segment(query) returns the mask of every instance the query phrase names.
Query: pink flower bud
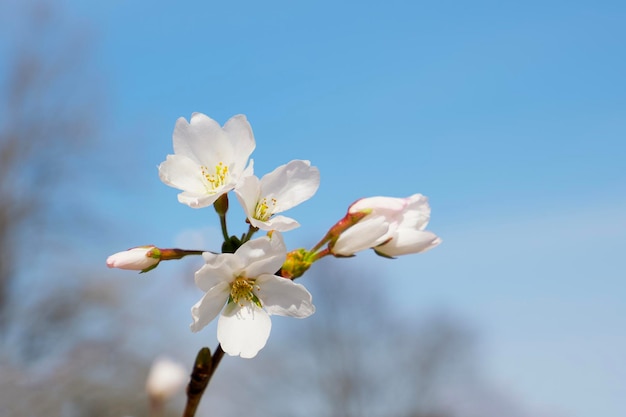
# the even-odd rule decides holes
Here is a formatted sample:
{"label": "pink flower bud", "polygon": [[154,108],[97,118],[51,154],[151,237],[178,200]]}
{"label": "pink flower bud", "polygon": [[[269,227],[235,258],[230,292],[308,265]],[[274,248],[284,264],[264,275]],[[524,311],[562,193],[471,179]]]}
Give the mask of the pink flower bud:
{"label": "pink flower bud", "polygon": [[354,215],[358,213],[368,213],[362,219],[342,233],[331,248],[331,252],[337,256],[349,256],[359,251],[372,248],[381,256],[392,257],[406,254],[422,252],[438,245],[442,241],[433,233],[425,230],[430,217],[430,208],[427,198],[420,194],[416,194],[406,198],[378,197],[371,197],[358,200],[350,206],[348,213]]}
{"label": "pink flower bud", "polygon": [[106,263],[109,268],[117,268],[129,270],[135,270],[146,271],[155,267],[160,262],[161,258],[160,250],[153,246],[142,246],[129,249],[128,251],[119,252],[108,257]]}

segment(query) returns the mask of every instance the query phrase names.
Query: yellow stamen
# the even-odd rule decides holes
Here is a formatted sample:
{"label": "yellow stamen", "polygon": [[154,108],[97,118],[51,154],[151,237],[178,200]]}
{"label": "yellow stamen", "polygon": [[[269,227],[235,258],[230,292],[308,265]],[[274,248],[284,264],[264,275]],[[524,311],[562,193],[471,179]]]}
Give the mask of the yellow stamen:
{"label": "yellow stamen", "polygon": [[[244,306],[245,302],[252,302],[256,304],[261,308],[260,301],[254,293],[253,291],[254,287],[254,280],[243,277],[237,277],[231,284],[231,291],[230,296],[233,302],[237,303],[241,306]],[[259,289],[257,286],[257,290]]]}
{"label": "yellow stamen", "polygon": [[221,161],[214,167],[214,173],[206,166],[201,166],[201,171],[202,175],[205,180],[205,187],[208,194],[215,194],[217,190],[227,183],[229,178],[229,171],[228,166],[225,166]]}
{"label": "yellow stamen", "polygon": [[266,197],[262,198],[256,205],[254,218],[262,221],[266,221],[278,210],[278,206],[276,198],[271,198],[269,202]]}

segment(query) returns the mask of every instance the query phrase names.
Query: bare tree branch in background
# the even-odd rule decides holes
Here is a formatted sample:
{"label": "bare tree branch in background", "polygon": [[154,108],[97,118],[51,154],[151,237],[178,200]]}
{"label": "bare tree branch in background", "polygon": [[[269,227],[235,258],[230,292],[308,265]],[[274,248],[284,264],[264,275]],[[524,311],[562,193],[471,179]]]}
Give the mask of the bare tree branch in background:
{"label": "bare tree branch in background", "polygon": [[215,410],[221,416],[234,416],[242,410],[251,409],[258,415],[293,417],[443,417],[471,415],[457,413],[447,407],[446,396],[449,385],[460,385],[471,376],[476,359],[473,352],[474,337],[462,321],[445,314],[432,314],[424,317],[403,315],[403,308],[390,298],[389,287],[403,292],[402,280],[411,278],[378,277],[375,272],[356,267],[339,267],[335,262],[330,268],[321,263],[302,279],[313,295],[317,312],[305,321],[294,324],[276,319],[276,327],[272,331],[272,346],[253,362],[236,362],[240,369],[223,369],[207,399],[207,410]]}
{"label": "bare tree branch in background", "polygon": [[[98,272],[70,268],[60,269],[44,265],[36,269],[38,261],[55,253],[65,242],[49,243],[47,235],[54,228],[60,214],[58,190],[71,175],[81,175],[75,164],[91,144],[98,127],[94,118],[100,99],[88,54],[89,36],[72,22],[68,23],[55,2],[38,1],[28,2],[0,0],[0,349],[0,415],[10,417],[33,415],[96,416],[148,415],[148,403],[143,387],[151,357],[139,358],[122,346],[133,327],[112,281],[98,280]],[[76,232],[63,230],[65,239]],[[79,199],[79,192],[64,199]]]}
{"label": "bare tree branch in background", "polygon": [[85,33],[64,33],[52,4],[44,2],[0,3],[0,24],[4,27],[2,35],[6,43],[0,46],[4,58],[0,63],[0,329],[6,325],[11,287],[20,272],[17,267],[26,257],[19,250],[28,248],[27,258],[32,260],[38,251],[50,206],[51,197],[67,170],[70,161],[89,140],[95,130],[92,118],[97,92],[85,78],[87,72]]}
{"label": "bare tree branch in background", "polygon": [[[443,417],[451,415],[439,401],[440,381],[452,376],[473,360],[471,335],[460,322],[447,316],[403,317],[401,309],[384,289],[382,282],[391,282],[393,277],[378,277],[374,271],[340,269],[323,271],[312,279],[319,315],[313,319],[314,328],[305,336],[313,362],[318,365],[313,369],[317,379],[317,389],[321,398],[319,403],[328,405],[319,415],[338,417],[393,416],[402,417]],[[394,291],[403,291],[403,284],[396,279]]]}

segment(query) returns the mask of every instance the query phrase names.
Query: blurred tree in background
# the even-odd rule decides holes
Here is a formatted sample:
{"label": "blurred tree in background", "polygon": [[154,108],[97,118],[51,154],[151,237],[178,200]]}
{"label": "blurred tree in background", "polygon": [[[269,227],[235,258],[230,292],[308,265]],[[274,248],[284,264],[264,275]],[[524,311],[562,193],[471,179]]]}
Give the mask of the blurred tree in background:
{"label": "blurred tree in background", "polygon": [[[137,415],[146,415],[147,409],[142,389],[147,368],[146,360],[135,360],[129,352],[119,353],[127,329],[117,324],[123,321],[123,310],[119,310],[119,296],[112,287],[95,278],[94,268],[86,271],[53,260],[78,256],[80,248],[69,250],[64,239],[77,231],[62,229],[67,221],[80,218],[80,191],[59,197],[63,185],[71,177],[84,174],[78,162],[84,153],[96,140],[99,127],[96,116],[102,100],[90,52],[89,32],[70,22],[56,2],[25,2],[0,0],[0,226],[0,393],[0,416],[52,415],[67,416],[120,416],[137,409]],[[128,393],[129,385],[133,387],[133,396]]]}
{"label": "blurred tree in background", "polygon": [[17,268],[20,263],[36,259],[44,245],[45,232],[51,219],[49,215],[54,210],[53,197],[65,175],[77,175],[71,171],[71,163],[93,139],[96,131],[94,112],[98,100],[97,91],[90,83],[88,65],[88,36],[82,33],[65,33],[63,23],[52,3],[6,2],[1,3],[3,35],[0,81],[0,316],[4,327],[12,307],[10,295],[14,283],[20,272]]}

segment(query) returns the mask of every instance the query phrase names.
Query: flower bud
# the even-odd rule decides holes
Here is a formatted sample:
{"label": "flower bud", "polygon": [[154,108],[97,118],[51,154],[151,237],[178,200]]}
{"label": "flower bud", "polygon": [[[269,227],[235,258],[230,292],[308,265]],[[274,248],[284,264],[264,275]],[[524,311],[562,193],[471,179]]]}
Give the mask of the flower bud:
{"label": "flower bud", "polygon": [[161,251],[154,246],[150,245],[151,246],[143,246],[132,248],[126,251],[116,253],[108,257],[106,263],[109,268],[117,268],[129,270],[139,270],[143,272],[146,272],[156,267],[161,259]]}
{"label": "flower bud", "polygon": [[152,400],[164,401],[170,398],[180,390],[188,380],[188,373],[184,367],[179,363],[166,358],[157,358],[152,365],[146,383],[146,391]]}
{"label": "flower bud", "polygon": [[284,277],[289,279],[293,279],[297,278],[301,276],[310,268],[312,261],[308,259],[310,253],[304,249],[297,249],[288,253],[285,261],[280,270],[280,275]]}
{"label": "flower bud", "polygon": [[348,215],[355,215],[361,213],[368,214],[349,227],[343,230],[338,238],[329,244],[329,248],[334,256],[349,256],[359,251],[371,248],[378,254],[385,257],[393,257],[407,254],[423,252],[436,246],[441,243],[441,239],[431,232],[425,230],[430,218],[430,208],[427,198],[419,193],[405,198],[381,197],[371,197],[358,200],[351,205],[348,211]]}

